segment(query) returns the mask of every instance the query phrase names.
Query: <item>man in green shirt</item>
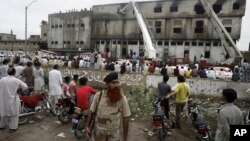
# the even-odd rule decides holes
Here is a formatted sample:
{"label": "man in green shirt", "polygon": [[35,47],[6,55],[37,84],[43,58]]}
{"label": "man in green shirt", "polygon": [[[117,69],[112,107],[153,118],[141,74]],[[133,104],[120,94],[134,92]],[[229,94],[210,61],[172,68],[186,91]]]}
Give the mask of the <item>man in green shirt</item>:
{"label": "man in green shirt", "polygon": [[177,128],[181,128],[180,115],[182,111],[183,113],[183,110],[187,102],[188,98],[190,94],[190,88],[188,84],[184,82],[186,81],[185,80],[184,76],[179,75],[177,78],[178,84],[175,89],[172,93],[166,96],[166,98],[168,98],[174,95],[176,95],[176,101],[175,99],[176,103],[176,126]]}

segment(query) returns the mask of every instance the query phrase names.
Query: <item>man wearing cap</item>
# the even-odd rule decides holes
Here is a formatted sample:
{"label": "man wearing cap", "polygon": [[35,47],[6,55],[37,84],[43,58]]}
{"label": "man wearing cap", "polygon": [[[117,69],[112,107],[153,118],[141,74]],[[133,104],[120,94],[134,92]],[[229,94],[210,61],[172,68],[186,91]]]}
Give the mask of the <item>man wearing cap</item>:
{"label": "man wearing cap", "polygon": [[233,89],[229,88],[227,89],[223,89],[221,100],[224,102],[225,102],[220,108],[219,114],[218,117],[218,123],[216,132],[215,141],[229,141],[230,139],[230,125],[242,125],[243,123],[243,118],[241,110],[235,105],[233,103],[237,98],[237,92]]}
{"label": "man wearing cap", "polygon": [[[94,137],[96,141],[119,141],[121,140],[126,141],[127,139],[128,130],[129,122],[129,117],[131,114],[130,108],[126,97],[121,90],[119,84],[118,77],[118,73],[116,72],[112,72],[104,78],[104,82],[106,83],[106,89],[96,94],[90,108],[90,111],[88,116],[87,125],[86,129],[89,136],[91,133],[91,121],[93,117],[93,113],[96,113],[95,121],[95,125],[94,126],[95,130]],[[120,133],[121,129],[121,127],[123,127],[123,132],[122,134]]]}

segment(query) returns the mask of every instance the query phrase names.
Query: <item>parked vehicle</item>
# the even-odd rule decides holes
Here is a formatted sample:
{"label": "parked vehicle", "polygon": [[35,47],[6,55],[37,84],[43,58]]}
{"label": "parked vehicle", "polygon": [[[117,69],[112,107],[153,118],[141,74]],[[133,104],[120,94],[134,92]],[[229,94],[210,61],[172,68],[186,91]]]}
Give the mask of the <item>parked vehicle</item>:
{"label": "parked vehicle", "polygon": [[164,117],[165,115],[163,110],[162,109],[161,104],[161,100],[156,100],[158,101],[154,101],[153,104],[154,112],[153,116],[154,130],[157,135],[159,141],[164,141],[166,139],[167,135],[167,128],[165,124],[164,123]]}
{"label": "parked vehicle", "polygon": [[19,117],[19,125],[27,123],[33,115],[45,109],[46,108],[46,104],[45,103],[46,97],[45,93],[38,93],[27,96],[20,96],[21,106],[21,111]]}
{"label": "parked vehicle", "polygon": [[75,132],[74,133],[77,139],[82,139],[87,140],[86,136],[85,127],[88,114],[87,110],[82,110],[81,108],[75,107],[75,110],[74,115],[72,121],[73,127],[75,130]]}

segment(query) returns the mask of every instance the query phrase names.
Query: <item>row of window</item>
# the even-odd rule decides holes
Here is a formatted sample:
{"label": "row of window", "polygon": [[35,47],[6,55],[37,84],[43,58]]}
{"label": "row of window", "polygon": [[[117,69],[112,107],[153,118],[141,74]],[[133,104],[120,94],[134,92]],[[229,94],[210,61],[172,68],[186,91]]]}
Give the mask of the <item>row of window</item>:
{"label": "row of window", "polygon": [[[158,45],[163,45],[167,46],[172,45],[172,46],[174,45],[178,45],[182,46],[183,45],[188,46],[192,45],[193,46],[212,46],[210,45],[217,46],[221,46],[221,43],[219,42],[212,42],[214,43],[209,42],[203,43],[205,42],[194,42],[196,41],[190,42],[185,41],[187,42],[178,41],[180,42],[170,41],[172,42],[164,41],[166,42],[162,41],[158,41],[157,44]],[[139,45],[143,45],[143,41],[123,41],[123,44],[134,45],[138,45],[139,42]],[[105,44],[105,42],[106,42],[107,45],[111,44],[110,43],[110,41],[106,41],[101,40],[103,41],[96,41],[97,46],[98,45],[101,44]],[[121,41],[112,41],[113,44],[121,44]]]}
{"label": "row of window", "polygon": [[[197,14],[204,14],[205,12],[205,11],[202,5],[201,4],[197,4],[196,6],[195,4],[194,11],[196,11]],[[213,11],[214,9],[215,13],[219,13],[220,12],[222,8],[222,4],[213,4]],[[237,10],[240,9],[240,3],[234,3],[232,8],[233,10]],[[154,8],[154,13],[161,13],[162,11],[162,7],[159,6]],[[171,11],[169,12],[178,12],[178,6],[171,6],[169,10]]]}
{"label": "row of window", "polygon": [[[62,28],[64,26],[62,25],[52,25],[51,28]],[[67,27],[70,28],[75,28],[77,26],[74,24],[67,24]],[[80,23],[80,27],[83,28],[86,26],[82,23],[81,25]]]}
{"label": "row of window", "polygon": [[[84,44],[84,41],[76,41],[76,44]],[[68,41],[63,41],[63,44],[70,44],[72,42]],[[58,44],[58,41],[51,41],[51,44]]]}

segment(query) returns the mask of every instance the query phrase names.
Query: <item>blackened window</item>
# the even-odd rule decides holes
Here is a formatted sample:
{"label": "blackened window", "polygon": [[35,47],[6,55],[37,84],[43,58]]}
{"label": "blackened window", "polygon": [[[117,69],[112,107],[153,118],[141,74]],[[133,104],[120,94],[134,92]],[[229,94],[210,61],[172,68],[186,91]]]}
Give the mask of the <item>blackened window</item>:
{"label": "blackened window", "polygon": [[59,25],[59,28],[62,28],[62,25]]}
{"label": "blackened window", "polygon": [[104,44],[104,41],[101,41],[101,44]]}
{"label": "blackened window", "polygon": [[122,56],[127,56],[127,48],[122,48]]}
{"label": "blackened window", "polygon": [[210,58],[210,51],[205,51],[205,54],[204,58]]}
{"label": "blackened window", "polygon": [[79,41],[76,41],[76,44],[79,44]]}
{"label": "blackened window", "polygon": [[125,41],[123,41],[123,44],[127,44],[127,42]]}
{"label": "blackened window", "polygon": [[113,41],[113,44],[116,44],[116,41]]}
{"label": "blackened window", "polygon": [[232,28],[231,27],[225,27],[225,28],[229,34],[230,32],[231,34]]}
{"label": "blackened window", "polygon": [[75,24],[73,24],[70,26],[74,28],[75,26]]}
{"label": "blackened window", "polygon": [[178,12],[178,7],[176,6],[171,6],[170,8],[170,12]]}
{"label": "blackened window", "polygon": [[43,36],[47,36],[47,33],[43,33]]}
{"label": "blackened window", "polygon": [[52,25],[51,28],[54,28],[54,25]]}
{"label": "blackened window", "polygon": [[196,12],[196,14],[204,14],[205,11],[202,5],[200,4],[196,4],[194,9]]}
{"label": "blackened window", "polygon": [[162,7],[155,7],[154,9],[154,13],[161,13],[162,11]]}
{"label": "blackened window", "polygon": [[70,44],[70,41],[67,41],[67,44]]}
{"label": "blackened window", "polygon": [[69,28],[72,26],[69,24],[66,26]]}
{"label": "blackened window", "polygon": [[63,44],[66,44],[66,41],[63,41]]}
{"label": "blackened window", "polygon": [[203,33],[203,29],[204,23],[203,21],[196,21],[196,25],[194,33]]}
{"label": "blackened window", "polygon": [[203,44],[204,43],[200,42],[199,41],[198,46],[203,46]]}
{"label": "blackened window", "polygon": [[58,44],[58,41],[55,41],[55,44]]}
{"label": "blackened window", "polygon": [[171,42],[171,45],[176,45],[176,42]]}
{"label": "blackened window", "polygon": [[185,46],[189,46],[190,44],[190,42],[185,42]]}
{"label": "blackened window", "polygon": [[165,41],[167,42],[164,42],[164,45],[167,46],[169,45],[169,42]]}
{"label": "blackened window", "polygon": [[158,45],[162,45],[162,41],[158,41]]}
{"label": "blackened window", "polygon": [[142,45],[143,45],[143,41],[139,41],[139,44]]}
{"label": "blackened window", "polygon": [[189,50],[184,50],[184,57],[189,55]]}
{"label": "blackened window", "polygon": [[233,10],[237,10],[240,9],[240,4],[238,3],[234,3],[233,6]]}
{"label": "blackened window", "polygon": [[100,41],[96,41],[96,44],[100,44]]}
{"label": "blackened window", "polygon": [[51,44],[54,44],[54,41],[51,41]]}
{"label": "blackened window", "polygon": [[218,46],[220,44],[218,42],[214,42],[213,45],[214,46]]}
{"label": "blackened window", "polygon": [[155,21],[155,27],[161,27],[161,21]]}
{"label": "blackened window", "polygon": [[117,44],[121,44],[121,41],[117,41]]}
{"label": "blackened window", "polygon": [[212,43],[208,42],[207,41],[206,46],[211,46],[211,44]]}
{"label": "blackened window", "polygon": [[58,25],[55,25],[55,28],[58,28]]}
{"label": "blackened window", "polygon": [[137,45],[139,43],[136,41],[128,41],[128,44],[131,45]]}
{"label": "blackened window", "polygon": [[182,32],[182,28],[173,28],[173,33],[181,33]]}
{"label": "blackened window", "polygon": [[156,28],[156,33],[161,33],[161,28]]}
{"label": "blackened window", "polygon": [[183,45],[183,42],[177,42],[177,45]]}
{"label": "blackened window", "polygon": [[80,44],[84,44],[84,41],[80,41]]}
{"label": "blackened window", "polygon": [[85,27],[84,23],[82,23],[81,26],[83,29]]}
{"label": "blackened window", "polygon": [[215,13],[219,13],[220,12],[222,8],[222,4],[214,4],[213,7],[213,9]]}
{"label": "blackened window", "polygon": [[192,42],[192,46],[196,46],[197,44],[197,42]]}
{"label": "blackened window", "polygon": [[106,41],[106,44],[109,45],[110,43],[110,41]]}

